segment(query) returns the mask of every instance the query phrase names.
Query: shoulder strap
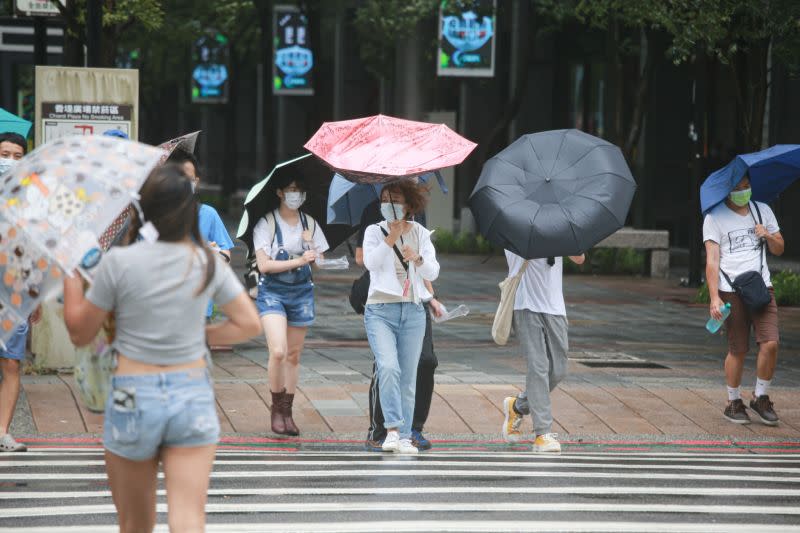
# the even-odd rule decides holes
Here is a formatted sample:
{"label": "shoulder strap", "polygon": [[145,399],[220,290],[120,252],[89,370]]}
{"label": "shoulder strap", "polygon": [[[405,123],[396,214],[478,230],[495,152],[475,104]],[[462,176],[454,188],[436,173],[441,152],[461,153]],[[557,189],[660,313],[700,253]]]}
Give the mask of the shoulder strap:
{"label": "shoulder strap", "polygon": [[[759,273],[763,274],[763,268],[764,256],[766,252],[764,245],[764,239],[759,239],[760,243],[759,246],[760,268]],[[752,200],[751,204],[755,209],[758,216],[758,220],[757,223],[754,215],[753,217],[752,208],[750,211],[751,216],[756,224],[763,224],[761,214],[756,202]]]}
{"label": "shoulder strap", "polygon": [[[396,255],[402,265],[403,265],[404,269],[408,272],[409,266],[405,261],[402,254],[396,245],[393,248]],[[378,224],[378,226],[385,236],[389,235],[388,231]]]}
{"label": "shoulder strap", "polygon": [[525,260],[516,275],[516,277],[520,277],[521,278],[527,268],[529,264],[529,260]]}
{"label": "shoulder strap", "polygon": [[279,248],[283,248],[284,244],[283,243],[282,233],[278,224],[275,212],[273,210],[272,215],[272,231],[273,235],[272,244],[274,244],[277,238]]}

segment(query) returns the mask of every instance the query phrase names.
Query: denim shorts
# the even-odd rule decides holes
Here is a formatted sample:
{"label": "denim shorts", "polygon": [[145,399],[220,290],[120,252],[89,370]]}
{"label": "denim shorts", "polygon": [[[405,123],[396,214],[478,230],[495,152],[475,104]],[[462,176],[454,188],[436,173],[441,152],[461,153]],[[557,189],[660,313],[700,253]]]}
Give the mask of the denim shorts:
{"label": "denim shorts", "polygon": [[24,360],[26,353],[26,346],[27,336],[29,329],[27,321],[18,326],[10,338],[5,342],[6,346],[6,350],[0,347],[0,358],[12,359],[21,361]]}
{"label": "denim shorts", "polygon": [[275,314],[286,317],[288,325],[294,327],[309,327],[314,323],[315,317],[314,287],[312,282],[296,285],[291,285],[272,280],[269,276],[262,276],[259,285],[256,306],[260,316]]}
{"label": "denim shorts", "polygon": [[161,447],[197,447],[215,444],[220,437],[220,427],[209,369],[200,368],[191,370],[143,375],[113,375],[111,390],[106,406],[104,424],[104,446],[109,452],[130,460],[139,461],[150,459],[157,455]]}

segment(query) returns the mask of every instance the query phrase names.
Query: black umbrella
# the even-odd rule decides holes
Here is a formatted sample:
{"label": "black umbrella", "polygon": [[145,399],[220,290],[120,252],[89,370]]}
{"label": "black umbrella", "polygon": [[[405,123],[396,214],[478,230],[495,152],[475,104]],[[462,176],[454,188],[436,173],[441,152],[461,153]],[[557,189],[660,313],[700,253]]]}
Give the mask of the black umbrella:
{"label": "black umbrella", "polygon": [[276,165],[264,179],[252,187],[245,199],[245,208],[236,237],[248,245],[248,256],[255,254],[252,248],[252,233],[255,226],[262,217],[279,207],[280,203],[274,184],[277,178],[286,173],[295,178],[302,178],[308,187],[306,203],[302,206],[302,211],[313,217],[325,235],[331,250],[335,249],[358,229],[347,226],[327,224],[327,192],[332,178],[330,170],[309,153],[300,156]]}
{"label": "black umbrella", "polygon": [[555,130],[523,136],[488,161],[484,166],[478,182],[469,199],[469,204],[480,231],[490,242],[527,259],[573,255],[583,253],[623,226],[636,186],[635,182],[619,148],[601,139],[576,130]]}

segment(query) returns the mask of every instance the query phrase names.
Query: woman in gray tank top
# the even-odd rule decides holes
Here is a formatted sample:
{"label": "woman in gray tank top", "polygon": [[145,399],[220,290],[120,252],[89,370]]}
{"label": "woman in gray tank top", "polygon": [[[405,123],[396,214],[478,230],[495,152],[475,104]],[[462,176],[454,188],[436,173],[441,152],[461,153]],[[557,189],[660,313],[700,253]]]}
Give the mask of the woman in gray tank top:
{"label": "woman in gray tank top", "polygon": [[[117,364],[105,410],[103,438],[107,472],[121,531],[152,531],[156,520],[156,489],[159,462],[163,463],[171,529],[178,531],[203,531],[205,526],[205,506],[213,461],[220,430],[207,360],[211,359],[206,344],[232,344],[245,341],[261,332],[256,310],[234,273],[220,257],[202,244],[198,228],[198,208],[189,179],[177,165],[168,165],[155,170],[141,189],[141,206],[145,219],[154,225],[160,236],[153,242],[142,240],[129,246],[113,248],[101,260],[88,293],[84,296],[82,282],[76,274],[64,280],[64,319],[72,340],[77,345],[87,345],[96,335],[110,312],[116,317],[116,335],[113,343]],[[204,315],[209,298],[217,302],[228,320],[207,326]],[[138,218],[131,225],[135,236],[142,225]]]}

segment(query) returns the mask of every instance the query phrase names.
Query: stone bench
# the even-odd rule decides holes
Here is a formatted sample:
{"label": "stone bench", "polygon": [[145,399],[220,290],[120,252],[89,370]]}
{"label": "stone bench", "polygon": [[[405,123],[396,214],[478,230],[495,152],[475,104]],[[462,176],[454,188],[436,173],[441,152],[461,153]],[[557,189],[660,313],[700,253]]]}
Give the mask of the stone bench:
{"label": "stone bench", "polygon": [[595,247],[644,249],[650,251],[650,269],[651,277],[658,278],[667,278],[669,273],[669,232],[665,230],[649,230],[624,227],[619,230],[596,245]]}

